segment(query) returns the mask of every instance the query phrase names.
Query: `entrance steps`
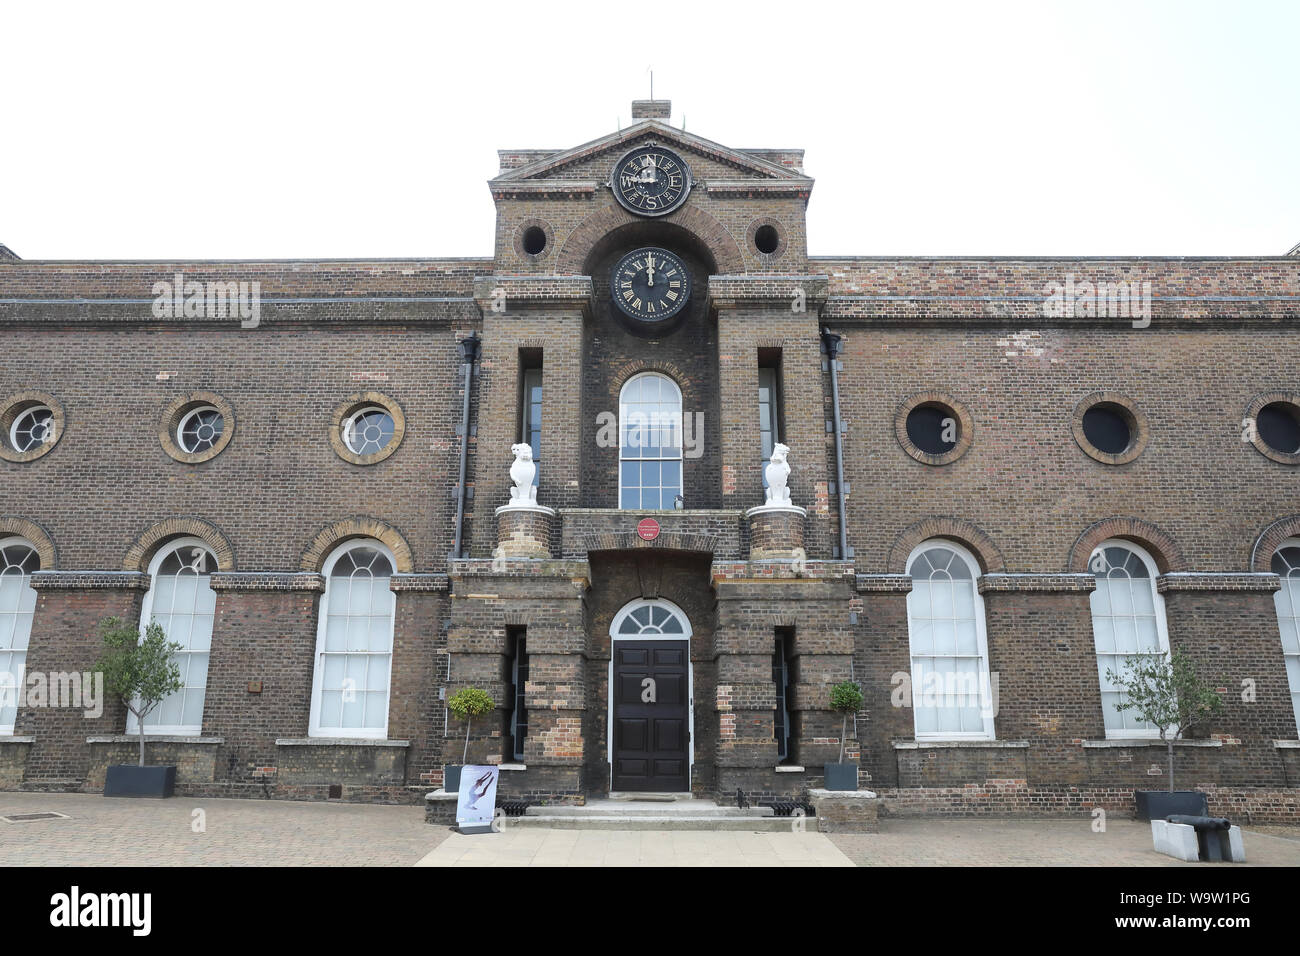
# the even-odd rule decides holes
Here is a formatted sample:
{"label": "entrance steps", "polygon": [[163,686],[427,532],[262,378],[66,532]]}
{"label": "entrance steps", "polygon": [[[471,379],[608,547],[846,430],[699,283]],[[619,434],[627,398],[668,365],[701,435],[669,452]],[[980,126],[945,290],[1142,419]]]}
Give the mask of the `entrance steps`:
{"label": "entrance steps", "polygon": [[727,830],[789,832],[795,822],[789,817],[776,817],[771,807],[740,808],[732,806],[721,806],[712,800],[693,798],[689,794],[653,795],[639,794],[615,794],[608,798],[588,800],[585,806],[529,806],[523,816],[509,819],[506,825],[559,829],[630,830]]}

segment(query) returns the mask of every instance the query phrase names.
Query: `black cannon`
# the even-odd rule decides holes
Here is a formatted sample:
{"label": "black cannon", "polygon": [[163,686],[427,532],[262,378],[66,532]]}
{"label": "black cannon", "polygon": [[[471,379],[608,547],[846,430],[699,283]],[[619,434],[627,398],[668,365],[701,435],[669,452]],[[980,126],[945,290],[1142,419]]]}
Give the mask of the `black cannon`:
{"label": "black cannon", "polygon": [[1203,861],[1231,861],[1230,832],[1232,826],[1229,819],[1181,814],[1171,814],[1166,819],[1166,823],[1189,825],[1195,828],[1198,846],[1198,858]]}

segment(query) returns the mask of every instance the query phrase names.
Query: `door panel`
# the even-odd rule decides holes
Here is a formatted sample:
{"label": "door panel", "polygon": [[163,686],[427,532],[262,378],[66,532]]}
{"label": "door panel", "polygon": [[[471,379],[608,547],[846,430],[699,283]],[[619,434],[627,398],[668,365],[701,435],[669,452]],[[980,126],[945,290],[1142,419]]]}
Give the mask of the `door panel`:
{"label": "door panel", "polygon": [[[614,733],[613,750],[613,790],[679,792],[689,790],[689,699],[688,686],[689,646],[687,641],[651,641],[617,640],[613,642]],[[654,701],[643,701],[645,678],[654,680]]]}

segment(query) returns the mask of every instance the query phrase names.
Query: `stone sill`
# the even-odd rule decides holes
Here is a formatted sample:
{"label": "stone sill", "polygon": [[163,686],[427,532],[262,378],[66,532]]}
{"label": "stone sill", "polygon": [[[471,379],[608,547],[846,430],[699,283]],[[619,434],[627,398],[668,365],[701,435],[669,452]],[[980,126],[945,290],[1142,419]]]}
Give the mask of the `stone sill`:
{"label": "stone sill", "polygon": [[805,767],[797,765],[778,765],[774,768],[776,773],[802,773],[806,772]]}
{"label": "stone sill", "polygon": [[1029,747],[1029,742],[1024,740],[1012,740],[1006,741],[990,740],[895,740],[890,743],[895,750],[920,750],[943,749],[978,748],[987,749],[1024,749]]}
{"label": "stone sill", "polygon": [[344,746],[367,747],[400,747],[405,748],[410,746],[409,740],[391,740],[379,738],[344,738],[311,737],[307,738],[277,738],[274,744],[278,747],[313,746]]}
{"label": "stone sill", "polygon": [[454,801],[458,799],[458,792],[448,792],[443,789],[436,790],[426,793],[425,798],[426,802],[431,802]]}
{"label": "stone sill", "polygon": [[[1273,740],[1273,746],[1277,749],[1300,749],[1300,740]],[[0,742],[2,742],[4,738],[0,738]]]}
{"label": "stone sill", "polygon": [[856,790],[850,791],[830,790],[814,788],[809,790],[809,797],[821,799],[832,798],[871,800],[879,798],[876,792],[868,790]]}
{"label": "stone sill", "polygon": [[0,745],[9,744],[34,744],[36,738],[33,736],[0,735]]}
{"label": "stone sill", "polygon": [[[220,737],[205,737],[197,735],[177,735],[173,734],[155,735],[146,733],[144,738],[146,744],[157,743],[174,743],[204,745],[221,745],[225,743],[224,738]],[[86,744],[118,744],[129,743],[138,745],[140,738],[138,734],[111,734],[109,735],[93,735],[86,738]]]}
{"label": "stone sill", "polygon": [[[1081,745],[1085,748],[1120,748],[1143,747],[1166,747],[1168,743],[1157,738],[1114,738],[1101,740],[1084,740]],[[1220,740],[1208,740],[1195,739],[1191,740],[1174,740],[1174,747],[1222,747],[1224,742]]]}
{"label": "stone sill", "polygon": [[503,763],[498,766],[499,771],[527,771],[527,765],[523,763]]}

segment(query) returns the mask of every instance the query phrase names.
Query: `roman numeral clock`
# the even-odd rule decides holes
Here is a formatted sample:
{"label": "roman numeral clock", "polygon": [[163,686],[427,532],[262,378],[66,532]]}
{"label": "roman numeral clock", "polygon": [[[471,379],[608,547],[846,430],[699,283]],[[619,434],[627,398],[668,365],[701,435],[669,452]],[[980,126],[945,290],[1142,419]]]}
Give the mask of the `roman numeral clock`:
{"label": "roman numeral clock", "polygon": [[[611,294],[616,307],[627,317],[650,326],[658,326],[682,312],[691,295],[691,281],[688,268],[680,258],[668,250],[656,247],[642,247],[626,254],[618,260],[611,273]],[[616,163],[611,175],[610,187],[619,203],[631,213],[644,217],[659,217],[680,208],[688,196],[692,182],[689,167],[677,153],[652,143],[632,149]]]}

